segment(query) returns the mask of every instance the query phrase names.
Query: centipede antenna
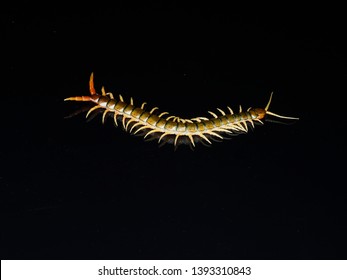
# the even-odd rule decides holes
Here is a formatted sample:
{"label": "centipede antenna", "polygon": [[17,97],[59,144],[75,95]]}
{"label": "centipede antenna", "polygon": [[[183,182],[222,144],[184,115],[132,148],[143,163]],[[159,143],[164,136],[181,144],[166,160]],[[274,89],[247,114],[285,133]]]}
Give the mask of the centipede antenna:
{"label": "centipede antenna", "polygon": [[270,105],[272,100],[273,92],[271,92],[269,100],[265,108],[265,111],[267,111]]}
{"label": "centipede antenna", "polygon": [[280,118],[284,119],[288,119],[299,120],[299,118],[293,117],[284,116],[273,113],[269,111],[267,111],[266,114]]}
{"label": "centipede antenna", "polygon": [[288,119],[299,120],[299,118],[293,117],[284,116],[270,112],[269,110],[268,112],[268,109],[272,100],[273,93],[272,91],[268,102],[264,110],[266,111],[266,114],[280,118],[284,119]]}

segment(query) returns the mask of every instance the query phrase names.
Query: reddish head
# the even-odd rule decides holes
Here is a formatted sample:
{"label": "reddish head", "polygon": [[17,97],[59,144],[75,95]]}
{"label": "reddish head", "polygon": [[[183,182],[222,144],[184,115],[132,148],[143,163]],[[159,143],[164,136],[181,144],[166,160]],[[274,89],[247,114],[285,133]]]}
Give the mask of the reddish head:
{"label": "reddish head", "polygon": [[248,111],[251,115],[252,119],[257,119],[261,120],[261,119],[265,118],[266,114],[267,113],[265,109],[261,108],[252,108]]}
{"label": "reddish head", "polygon": [[266,115],[269,115],[284,119],[293,119],[298,120],[299,118],[283,116],[268,111],[268,109],[272,100],[273,91],[270,96],[269,100],[265,108],[251,108],[249,111],[252,117],[252,119],[256,119],[260,120],[264,119]]}

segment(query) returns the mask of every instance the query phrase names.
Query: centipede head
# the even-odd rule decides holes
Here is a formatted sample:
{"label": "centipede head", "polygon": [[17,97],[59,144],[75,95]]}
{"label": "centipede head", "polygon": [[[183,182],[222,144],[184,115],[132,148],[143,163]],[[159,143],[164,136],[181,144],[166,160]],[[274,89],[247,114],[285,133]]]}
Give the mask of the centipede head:
{"label": "centipede head", "polygon": [[265,108],[252,108],[248,111],[251,113],[253,119],[262,120],[268,115],[276,117],[281,119],[298,120],[300,119],[295,117],[290,117],[281,115],[271,112],[268,110],[272,100],[273,93],[272,91],[268,102]]}

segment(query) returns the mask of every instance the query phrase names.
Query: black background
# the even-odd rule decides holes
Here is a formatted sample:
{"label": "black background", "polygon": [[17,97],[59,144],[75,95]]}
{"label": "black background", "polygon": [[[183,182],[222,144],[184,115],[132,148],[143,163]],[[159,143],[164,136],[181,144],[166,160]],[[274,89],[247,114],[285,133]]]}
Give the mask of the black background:
{"label": "black background", "polygon": [[[0,177],[2,214],[1,231],[1,259],[346,259],[346,219],[346,130],[345,98],[347,90],[346,45],[344,41],[346,20],[340,7],[272,7],[268,9],[244,9],[218,4],[155,4],[147,1],[140,5],[126,2],[75,8],[52,5],[36,8],[29,5],[1,11],[1,34],[2,56]],[[110,119],[102,126],[100,116],[86,123],[85,113],[68,119],[63,118],[85,104],[62,101],[67,97],[88,94],[88,82],[91,71],[95,76],[95,85],[98,92],[103,85],[109,91],[122,94],[127,101],[131,96],[139,106],[144,100],[151,106],[183,117],[206,116],[208,110],[230,106],[234,109],[265,106],[272,90],[274,95],[270,110],[279,114],[301,117],[299,121],[290,125],[267,123],[244,135],[207,147],[200,145],[193,151],[181,146],[176,152],[171,145],[160,148],[153,142],[146,142],[115,127]]]}

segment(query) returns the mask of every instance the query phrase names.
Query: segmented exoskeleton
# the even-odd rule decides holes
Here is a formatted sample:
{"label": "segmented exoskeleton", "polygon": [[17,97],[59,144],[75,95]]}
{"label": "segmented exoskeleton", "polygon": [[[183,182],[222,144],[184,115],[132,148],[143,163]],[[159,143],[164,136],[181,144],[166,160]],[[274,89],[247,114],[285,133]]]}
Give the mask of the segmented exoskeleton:
{"label": "segmented exoskeleton", "polygon": [[149,111],[145,110],[146,101],[139,107],[134,106],[133,99],[130,97],[130,104],[126,103],[120,94],[118,100],[115,99],[112,93],[106,93],[103,86],[101,90],[101,95],[97,93],[94,87],[93,74],[92,72],[89,83],[90,95],[84,96],[70,97],[63,100],[68,101],[78,101],[93,102],[98,105],[91,108],[86,115],[87,118],[94,110],[100,109],[104,110],[102,117],[103,124],[108,113],[112,113],[116,126],[120,120],[124,130],[134,134],[142,132],[145,138],[151,135],[153,139],[158,139],[158,144],[162,141],[175,144],[175,146],[181,143],[187,143],[193,146],[198,142],[211,144],[211,140],[224,139],[227,134],[232,135],[247,132],[249,126],[254,127],[255,122],[263,124],[263,120],[267,114],[280,118],[297,120],[298,118],[282,116],[268,111],[272,98],[272,92],[265,108],[250,108],[246,111],[242,111],[241,105],[238,112],[234,113],[230,107],[227,107],[228,111],[227,113],[217,107],[217,109],[221,114],[219,115],[209,111],[213,118],[201,117],[197,117],[189,119],[185,119],[174,116],[169,116],[163,117],[169,112],[163,112],[159,114],[153,113],[159,108],[155,107]]}

